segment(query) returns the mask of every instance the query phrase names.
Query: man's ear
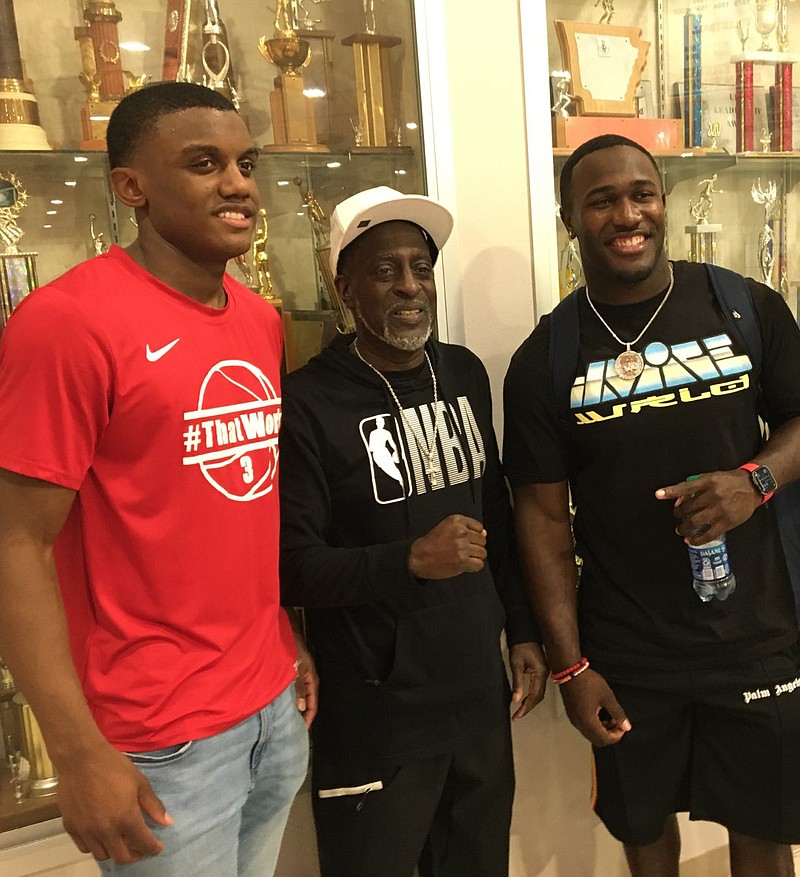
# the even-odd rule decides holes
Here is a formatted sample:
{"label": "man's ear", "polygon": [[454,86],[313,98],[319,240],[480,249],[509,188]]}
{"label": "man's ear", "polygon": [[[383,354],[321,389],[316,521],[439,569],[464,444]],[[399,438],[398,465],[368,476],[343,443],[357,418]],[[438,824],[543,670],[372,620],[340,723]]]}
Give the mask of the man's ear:
{"label": "man's ear", "polygon": [[337,293],[342,302],[349,308],[352,309],[352,295],[350,289],[350,285],[344,275],[338,274],[334,279],[334,285]]}
{"label": "man's ear", "polygon": [[112,187],[117,197],[127,206],[134,208],[143,207],[147,201],[142,188],[138,173],[135,169],[128,167],[116,167],[110,171],[110,179]]}

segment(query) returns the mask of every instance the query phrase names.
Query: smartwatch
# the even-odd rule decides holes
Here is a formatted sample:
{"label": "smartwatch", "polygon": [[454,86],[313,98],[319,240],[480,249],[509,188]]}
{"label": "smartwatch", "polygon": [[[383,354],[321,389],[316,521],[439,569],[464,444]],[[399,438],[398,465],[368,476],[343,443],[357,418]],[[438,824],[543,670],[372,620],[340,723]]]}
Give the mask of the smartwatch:
{"label": "smartwatch", "polygon": [[752,484],[756,490],[762,497],[761,504],[766,503],[773,495],[778,486],[776,480],[767,466],[758,464],[754,462],[749,462],[738,467],[749,472]]}

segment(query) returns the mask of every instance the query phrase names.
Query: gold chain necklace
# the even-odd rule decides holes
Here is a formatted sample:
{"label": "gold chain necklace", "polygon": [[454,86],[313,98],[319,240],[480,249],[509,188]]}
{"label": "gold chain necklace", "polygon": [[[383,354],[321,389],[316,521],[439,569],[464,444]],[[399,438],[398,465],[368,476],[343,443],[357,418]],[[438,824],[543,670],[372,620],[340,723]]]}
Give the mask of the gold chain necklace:
{"label": "gold chain necklace", "polygon": [[436,376],[428,352],[424,351],[425,360],[428,366],[433,386],[434,426],[432,440],[428,448],[412,426],[391,384],[384,374],[367,361],[361,354],[356,341],[352,345],[355,355],[385,383],[406,427],[413,437],[426,463],[424,469],[432,487],[438,487],[441,470],[434,460],[439,429],[438,388]]}
{"label": "gold chain necklace", "polygon": [[640,375],[644,368],[644,359],[640,353],[630,348],[639,341],[654,321],[666,303],[673,289],[674,283],[674,275],[672,265],[668,262],[670,281],[665,295],[658,307],[636,338],[629,342],[625,342],[614,332],[606,321],[600,314],[589,296],[588,283],[585,288],[586,299],[595,315],[618,343],[622,344],[626,349],[617,356],[614,365],[616,374],[622,379],[631,381]]}

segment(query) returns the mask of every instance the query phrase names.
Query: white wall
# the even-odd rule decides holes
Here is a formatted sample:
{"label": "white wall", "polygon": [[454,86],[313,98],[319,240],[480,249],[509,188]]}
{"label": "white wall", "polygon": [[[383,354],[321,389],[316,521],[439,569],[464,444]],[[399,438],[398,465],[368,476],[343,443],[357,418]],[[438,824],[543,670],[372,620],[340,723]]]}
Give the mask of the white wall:
{"label": "white wall", "polygon": [[[495,420],[499,426],[502,379],[511,354],[533,328],[535,316],[550,309],[554,296],[549,281],[555,250],[555,236],[547,81],[538,84],[536,70],[547,76],[547,52],[542,0],[492,0],[492,4],[454,0],[417,0],[417,12],[432,26],[444,21],[444,37],[427,34],[428,49],[448,78],[432,87],[437,133],[435,149],[444,143],[449,153],[436,155],[439,196],[456,210],[456,226],[444,256],[449,340],[467,345],[481,357],[489,372],[495,399]],[[513,827],[511,877],[621,877],[628,874],[620,848],[590,811],[591,749],[567,721],[552,685],[544,702],[514,728],[518,786]],[[727,874],[723,829],[712,825],[684,822],[683,873],[718,877]],[[523,71],[521,26],[526,28],[528,70]],[[526,126],[526,112],[533,123]]]}

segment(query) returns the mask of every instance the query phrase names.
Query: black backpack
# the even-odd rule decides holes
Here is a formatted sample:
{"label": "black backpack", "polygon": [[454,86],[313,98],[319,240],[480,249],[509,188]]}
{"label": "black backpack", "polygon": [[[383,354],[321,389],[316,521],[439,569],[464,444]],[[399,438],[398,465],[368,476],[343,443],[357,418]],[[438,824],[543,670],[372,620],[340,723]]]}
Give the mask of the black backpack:
{"label": "black backpack", "polygon": [[[556,407],[562,424],[568,422],[570,391],[577,372],[579,351],[579,325],[578,294],[576,290],[559,303],[550,315],[549,368]],[[760,373],[763,350],[761,334],[749,287],[742,276],[730,270],[705,263],[711,287],[733,334],[742,344],[752,363],[752,375],[760,390]],[[800,481],[796,481],[778,491],[772,501],[775,505],[782,541],[794,592],[798,619],[800,625]],[[768,422],[767,411],[760,412],[764,422]]]}

